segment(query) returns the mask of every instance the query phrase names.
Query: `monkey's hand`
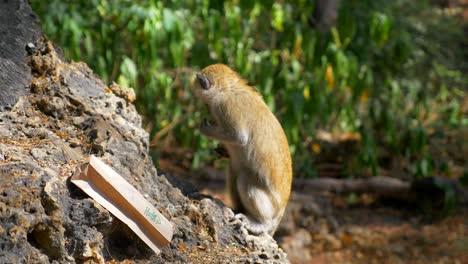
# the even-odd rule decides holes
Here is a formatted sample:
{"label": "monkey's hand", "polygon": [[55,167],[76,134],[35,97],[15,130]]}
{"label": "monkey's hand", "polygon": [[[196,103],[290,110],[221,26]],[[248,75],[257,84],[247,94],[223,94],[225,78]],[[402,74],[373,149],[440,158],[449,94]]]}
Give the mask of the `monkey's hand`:
{"label": "monkey's hand", "polygon": [[225,147],[222,145],[218,145],[217,149],[216,147],[215,150],[215,151],[217,158],[229,158],[229,154]]}
{"label": "monkey's hand", "polygon": [[223,143],[233,144],[240,145],[246,145],[248,138],[245,133],[239,134],[234,129],[227,127],[222,127],[209,121],[206,119],[204,119],[200,126],[200,132],[204,135],[213,139],[221,141]]}
{"label": "monkey's hand", "polygon": [[212,126],[210,122],[207,118],[203,118],[203,120],[200,126],[200,130],[204,135]]}
{"label": "monkey's hand", "polygon": [[215,124],[206,118],[203,118],[203,119],[200,125],[200,130],[201,134],[214,139],[218,139],[218,136],[221,132],[220,128]]}

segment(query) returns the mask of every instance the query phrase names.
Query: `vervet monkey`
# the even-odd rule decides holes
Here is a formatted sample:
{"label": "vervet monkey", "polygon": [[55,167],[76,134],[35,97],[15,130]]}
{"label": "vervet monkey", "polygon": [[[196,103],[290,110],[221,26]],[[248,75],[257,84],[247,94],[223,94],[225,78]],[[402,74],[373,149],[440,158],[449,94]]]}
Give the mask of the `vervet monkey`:
{"label": "vervet monkey", "polygon": [[220,141],[227,150],[230,161],[227,182],[227,190],[233,202],[234,210],[241,212],[235,216],[244,222],[249,233],[258,234],[265,232],[273,235],[277,228],[282,217],[290,195],[292,179],[292,165],[288,142],[284,132],[276,117],[270,110],[259,93],[253,88],[233,70],[224,64],[215,64],[207,67],[197,74],[194,83],[194,94],[208,107],[211,117],[209,121],[205,119],[200,128],[201,133],[210,138]]}

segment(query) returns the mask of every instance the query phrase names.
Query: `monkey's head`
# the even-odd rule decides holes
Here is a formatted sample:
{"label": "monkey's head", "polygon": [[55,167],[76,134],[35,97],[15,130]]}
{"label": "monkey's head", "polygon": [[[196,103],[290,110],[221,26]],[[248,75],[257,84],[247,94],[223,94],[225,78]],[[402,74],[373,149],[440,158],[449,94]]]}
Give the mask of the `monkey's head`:
{"label": "monkey's head", "polygon": [[217,97],[224,96],[223,94],[238,88],[246,85],[246,81],[241,78],[238,74],[226,65],[222,64],[213,64],[205,68],[200,72],[196,74],[194,82],[194,87],[195,95],[199,98],[205,103],[208,104],[215,101]]}

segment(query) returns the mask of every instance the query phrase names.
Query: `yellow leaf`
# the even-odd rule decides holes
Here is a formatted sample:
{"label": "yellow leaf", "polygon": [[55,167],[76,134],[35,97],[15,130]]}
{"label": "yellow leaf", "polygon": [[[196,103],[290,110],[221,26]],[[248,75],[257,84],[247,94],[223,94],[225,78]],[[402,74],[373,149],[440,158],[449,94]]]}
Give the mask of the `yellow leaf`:
{"label": "yellow leaf", "polygon": [[297,37],[295,42],[294,47],[293,55],[295,59],[298,59],[300,56],[302,52],[301,45],[302,47],[302,36],[298,36],[300,37]]}
{"label": "yellow leaf", "polygon": [[311,145],[311,149],[313,153],[318,154],[322,151],[321,150],[320,144],[316,143],[312,143]]}
{"label": "yellow leaf", "polygon": [[335,83],[334,75],[333,73],[333,69],[331,65],[329,64],[328,64],[326,69],[325,78],[327,82],[330,89],[334,89]]}
{"label": "yellow leaf", "polygon": [[310,100],[310,90],[309,86],[306,86],[303,91],[303,95],[307,102],[308,101]]}
{"label": "yellow leaf", "polygon": [[366,90],[364,90],[361,94],[360,99],[362,103],[366,103],[368,99],[369,95],[368,91]]}
{"label": "yellow leaf", "polygon": [[161,121],[160,125],[163,127],[166,127],[168,125],[168,121],[166,120],[162,120],[164,121]]}

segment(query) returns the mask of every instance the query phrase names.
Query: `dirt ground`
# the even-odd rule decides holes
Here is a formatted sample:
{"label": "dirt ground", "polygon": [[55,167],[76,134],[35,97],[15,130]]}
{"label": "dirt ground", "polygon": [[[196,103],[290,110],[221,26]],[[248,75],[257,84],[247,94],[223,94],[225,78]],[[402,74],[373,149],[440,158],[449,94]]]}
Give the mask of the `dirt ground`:
{"label": "dirt ground", "polygon": [[[436,220],[427,219],[419,213],[408,208],[398,208],[394,206],[382,204],[376,200],[370,204],[366,195],[359,196],[360,201],[354,205],[350,205],[344,198],[331,196],[330,217],[336,221],[336,228],[331,229],[327,219],[324,225],[320,219],[314,226],[304,228],[296,226],[292,233],[277,238],[282,248],[288,253],[290,260],[294,263],[468,263],[468,214],[463,213]],[[300,195],[294,193],[290,203],[292,207],[296,206],[303,207],[306,202],[314,199],[314,195]],[[304,214],[295,214],[294,224],[300,223],[302,218],[311,216]],[[288,214],[284,221],[288,221]]]}
{"label": "dirt ground", "polygon": [[[432,217],[402,202],[394,202],[382,201],[368,194],[360,194],[343,196],[330,193],[319,193],[302,190],[294,189],[282,222],[274,237],[287,253],[291,263],[410,263],[468,263],[468,212],[460,211],[446,217]],[[160,159],[159,164],[162,170],[168,172],[177,177],[190,182],[203,193],[219,199],[228,205],[230,203],[224,192],[224,177],[223,172],[209,169],[196,173],[180,170],[168,160]]]}

